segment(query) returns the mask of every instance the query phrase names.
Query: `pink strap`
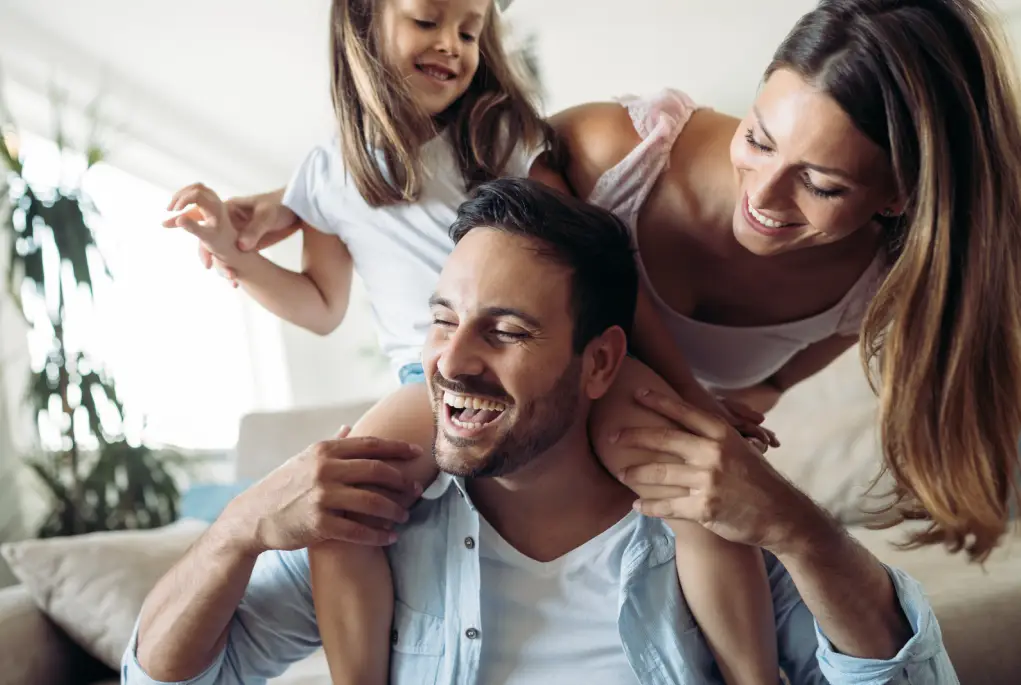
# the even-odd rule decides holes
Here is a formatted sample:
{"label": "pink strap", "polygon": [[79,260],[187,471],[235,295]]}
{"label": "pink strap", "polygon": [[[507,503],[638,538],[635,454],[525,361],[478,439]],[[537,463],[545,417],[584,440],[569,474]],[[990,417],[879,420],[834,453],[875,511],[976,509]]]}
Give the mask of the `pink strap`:
{"label": "pink strap", "polygon": [[613,212],[632,228],[638,214],[654,184],[668,164],[673,143],[698,107],[690,97],[680,91],[668,89],[650,98],[626,97],[618,100],[627,110],[642,141],[618,164],[604,173],[597,182],[590,196],[589,201]]}

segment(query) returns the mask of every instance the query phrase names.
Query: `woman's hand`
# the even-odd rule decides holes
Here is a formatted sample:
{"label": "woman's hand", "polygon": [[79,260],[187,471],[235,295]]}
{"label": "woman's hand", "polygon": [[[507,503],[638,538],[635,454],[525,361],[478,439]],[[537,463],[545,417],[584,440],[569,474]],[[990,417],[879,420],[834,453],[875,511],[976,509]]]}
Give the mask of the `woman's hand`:
{"label": "woman's hand", "polygon": [[774,432],[760,425],[765,419],[765,415],[753,409],[747,405],[735,399],[724,397],[716,397],[717,401],[725,412],[726,417],[730,423],[740,434],[754,443],[764,453],[768,447],[775,448],[781,446]]}
{"label": "woman's hand", "polygon": [[763,547],[776,552],[796,543],[803,530],[812,530],[812,514],[817,512],[809,499],[782,477],[749,442],[722,418],[661,394],[639,391],[637,402],[671,421],[676,428],[632,428],[622,430],[615,440],[621,446],[674,456],[679,462],[653,463],[627,468],[618,478],[628,486],[655,485],[675,488],[676,496],[652,500],[639,500],[635,507],[643,514],[660,518],[690,520],[733,542]]}

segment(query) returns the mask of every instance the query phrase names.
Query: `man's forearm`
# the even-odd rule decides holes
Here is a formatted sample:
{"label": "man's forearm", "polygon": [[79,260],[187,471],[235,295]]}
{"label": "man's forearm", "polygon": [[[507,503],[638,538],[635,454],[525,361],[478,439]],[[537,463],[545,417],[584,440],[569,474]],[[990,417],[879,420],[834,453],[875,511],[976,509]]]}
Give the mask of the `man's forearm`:
{"label": "man's forearm", "polygon": [[226,520],[215,522],[187,553],[157,584],[148,596],[143,606],[139,624],[136,654],[140,666],[153,679],[165,682],[187,681],[199,675],[208,668],[225,645],[230,622],[246,590],[257,556],[237,545],[237,533]]}
{"label": "man's forearm", "polygon": [[912,635],[912,630],[904,614],[888,573],[874,556],[849,536],[840,525],[810,501],[806,502],[814,511],[802,521],[806,527],[796,543],[785,549],[775,550],[777,557],[787,570],[805,603],[836,650],[849,656],[874,659],[889,659],[896,655]]}

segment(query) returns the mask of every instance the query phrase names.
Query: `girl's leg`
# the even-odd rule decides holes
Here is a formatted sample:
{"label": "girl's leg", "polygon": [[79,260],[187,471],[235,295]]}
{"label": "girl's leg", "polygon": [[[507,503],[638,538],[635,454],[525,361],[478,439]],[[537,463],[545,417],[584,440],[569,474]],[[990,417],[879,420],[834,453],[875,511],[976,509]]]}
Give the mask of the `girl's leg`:
{"label": "girl's leg", "polygon": [[[779,679],[773,606],[760,550],[726,541],[693,522],[669,521],[676,536],[676,561],[678,576],[685,598],[709,645],[728,685],[765,684],[775,685]],[[676,395],[674,391],[650,369],[636,360],[627,359],[612,390],[595,405],[590,420],[590,431],[597,453],[610,472],[614,474],[629,466],[677,459],[667,455],[624,448],[608,442],[611,436],[625,427],[674,427],[665,419],[638,405],[633,398],[640,388]],[[636,489],[638,495],[647,498],[660,498],[676,490],[657,485]]]}
{"label": "girl's leg", "polygon": [[[388,681],[390,638],[394,599],[391,573],[384,549],[332,541],[309,549],[313,596],[319,629],[334,685],[385,685]],[[432,457],[433,435],[433,420],[425,384],[415,383],[403,387],[374,406],[352,429],[351,436],[372,436],[404,441],[423,446],[424,456],[412,462],[392,462],[425,488],[434,479],[437,470]]]}

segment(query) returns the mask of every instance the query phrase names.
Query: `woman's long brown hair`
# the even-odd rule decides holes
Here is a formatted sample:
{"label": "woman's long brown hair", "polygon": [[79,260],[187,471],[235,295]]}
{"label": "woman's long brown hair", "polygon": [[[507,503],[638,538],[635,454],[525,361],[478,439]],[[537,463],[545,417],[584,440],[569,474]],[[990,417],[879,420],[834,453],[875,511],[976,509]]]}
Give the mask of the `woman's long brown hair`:
{"label": "woman's long brown hair", "polygon": [[[503,49],[500,22],[495,7],[491,8],[479,37],[480,60],[478,69],[466,93],[436,120],[431,117],[415,103],[403,81],[384,60],[378,23],[382,0],[334,0],[331,11],[332,95],[345,166],[362,196],[372,207],[416,200],[421,189],[424,172],[418,151],[421,145],[437,134],[438,128],[447,128],[467,190],[502,175],[517,143],[538,147],[553,140],[550,130],[535,108],[521,68]],[[378,163],[377,150],[382,152],[383,164]]]}
{"label": "woman's long brown hair", "polygon": [[882,219],[892,263],[889,275],[869,308],[862,327],[862,357],[880,399],[885,468],[894,478],[891,525],[906,519],[924,519],[930,523],[907,540],[908,547],[943,542],[953,551],[965,549],[972,559],[984,559],[1000,540],[1019,499],[1019,437],[1021,433],[1021,120],[1013,59],[997,22],[978,4],[970,0],[825,0],[799,22],[777,51],[766,75],[779,68],[792,69],[835,99],[865,134],[888,152],[899,188],[908,203],[902,218]]}

